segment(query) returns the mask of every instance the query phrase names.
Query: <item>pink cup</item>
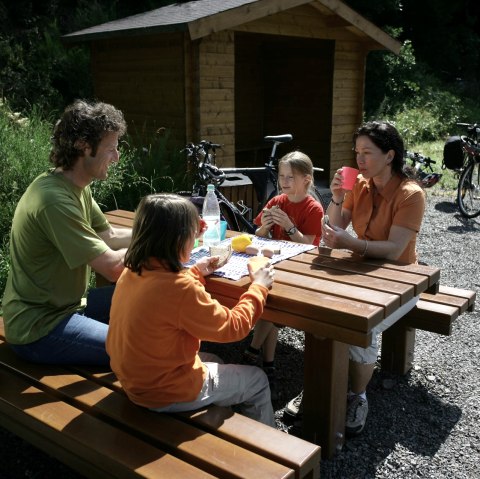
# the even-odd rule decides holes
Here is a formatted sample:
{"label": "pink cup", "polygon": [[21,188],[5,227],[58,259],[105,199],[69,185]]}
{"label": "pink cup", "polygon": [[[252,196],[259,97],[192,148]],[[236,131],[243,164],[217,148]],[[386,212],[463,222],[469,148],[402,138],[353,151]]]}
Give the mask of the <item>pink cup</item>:
{"label": "pink cup", "polygon": [[357,179],[358,173],[359,175],[359,170],[351,167],[345,166],[343,166],[342,169],[343,183],[342,188],[345,190],[352,190],[355,183]]}

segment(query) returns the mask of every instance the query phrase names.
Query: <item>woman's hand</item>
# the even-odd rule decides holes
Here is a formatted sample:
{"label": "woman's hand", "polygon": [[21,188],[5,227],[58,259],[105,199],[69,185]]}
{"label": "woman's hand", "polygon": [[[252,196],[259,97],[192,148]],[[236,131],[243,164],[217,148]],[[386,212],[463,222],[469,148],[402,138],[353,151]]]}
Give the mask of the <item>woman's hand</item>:
{"label": "woman's hand", "polygon": [[346,231],[338,226],[330,225],[323,223],[322,230],[322,238],[325,245],[326,246],[333,249],[351,249],[352,242],[356,239]]}
{"label": "woman's hand", "polygon": [[343,184],[342,167],[335,172],[334,178],[333,176],[330,186],[330,189],[332,193],[332,199],[337,203],[343,202],[344,197],[346,193],[342,186]]}
{"label": "woman's hand", "polygon": [[272,287],[274,279],[274,270],[273,266],[269,262],[263,267],[260,268],[255,271],[252,269],[252,265],[249,263],[247,264],[250,278],[253,283],[259,284],[269,289]]}
{"label": "woman's hand", "polygon": [[204,257],[198,260],[195,265],[199,270],[204,277],[207,276],[223,266],[227,262],[228,258],[222,262],[220,262],[220,256],[213,256],[211,257]]}

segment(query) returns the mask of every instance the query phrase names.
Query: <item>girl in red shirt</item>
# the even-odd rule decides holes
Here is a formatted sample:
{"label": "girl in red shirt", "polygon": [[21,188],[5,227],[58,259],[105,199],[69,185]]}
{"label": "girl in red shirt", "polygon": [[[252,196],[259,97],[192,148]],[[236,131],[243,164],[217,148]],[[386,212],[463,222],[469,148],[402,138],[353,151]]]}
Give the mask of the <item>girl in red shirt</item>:
{"label": "girl in red shirt", "polygon": [[[256,231],[257,236],[294,241],[300,243],[319,245],[322,232],[322,220],[324,213],[321,204],[310,195],[311,186],[313,181],[313,165],[309,157],[302,152],[294,151],[281,158],[279,162],[278,181],[281,193],[270,200],[263,211],[253,220],[259,227]],[[269,379],[272,399],[276,398],[274,358],[278,335],[278,327],[273,323],[261,320],[257,323],[251,344],[244,354],[243,363],[256,365],[257,363],[261,347],[263,350],[263,368]]]}

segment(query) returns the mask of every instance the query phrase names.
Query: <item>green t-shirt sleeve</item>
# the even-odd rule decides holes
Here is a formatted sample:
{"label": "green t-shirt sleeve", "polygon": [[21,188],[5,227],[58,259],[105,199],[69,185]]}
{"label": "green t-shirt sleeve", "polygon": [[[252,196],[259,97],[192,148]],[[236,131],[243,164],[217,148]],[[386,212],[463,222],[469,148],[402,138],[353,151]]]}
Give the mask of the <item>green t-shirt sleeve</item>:
{"label": "green t-shirt sleeve", "polygon": [[[91,261],[105,252],[109,248],[106,244],[97,234],[87,218],[82,215],[80,210],[73,205],[66,203],[60,204],[50,205],[39,214],[38,220],[45,235],[55,246],[70,269],[74,269]],[[104,229],[108,228],[108,223],[104,217],[104,220],[107,224],[100,222],[96,219],[98,230],[101,231],[101,226],[105,226]]]}
{"label": "green t-shirt sleeve", "polygon": [[93,230],[97,232],[101,232],[109,229],[110,225],[108,221],[95,200],[93,198],[91,199],[92,205],[92,219],[91,221]]}

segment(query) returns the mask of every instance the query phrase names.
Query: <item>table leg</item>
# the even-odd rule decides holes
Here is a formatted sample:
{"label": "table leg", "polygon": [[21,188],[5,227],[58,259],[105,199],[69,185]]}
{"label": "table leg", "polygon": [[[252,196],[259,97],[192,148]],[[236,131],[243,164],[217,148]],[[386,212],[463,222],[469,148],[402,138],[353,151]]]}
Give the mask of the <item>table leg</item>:
{"label": "table leg", "polygon": [[412,368],[414,355],[415,341],[415,328],[408,327],[403,324],[402,320],[400,320],[382,333],[381,360],[381,364],[382,370],[397,374],[404,375]]}
{"label": "table leg", "polygon": [[322,456],[329,459],[340,450],[344,442],[345,429],[346,402],[348,383],[348,345],[343,343],[324,338],[318,338],[306,332],[305,337],[304,370],[303,435],[305,439],[320,445],[322,449]]}

